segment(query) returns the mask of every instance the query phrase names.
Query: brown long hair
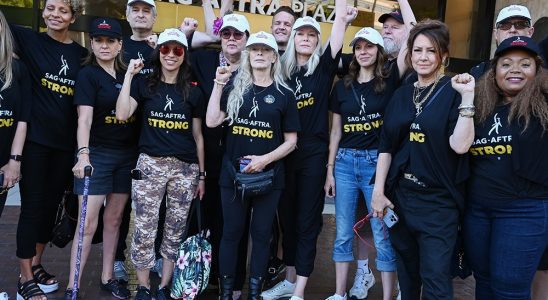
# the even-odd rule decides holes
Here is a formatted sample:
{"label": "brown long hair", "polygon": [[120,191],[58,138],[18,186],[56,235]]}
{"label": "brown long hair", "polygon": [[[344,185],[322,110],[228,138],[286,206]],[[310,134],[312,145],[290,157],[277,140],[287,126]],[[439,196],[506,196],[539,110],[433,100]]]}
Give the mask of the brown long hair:
{"label": "brown long hair", "polygon": [[446,55],[449,59],[449,50],[450,36],[448,26],[444,23],[438,20],[425,19],[416,24],[410,31],[408,40],[407,41],[407,51],[405,61],[409,68],[413,68],[411,58],[414,42],[418,35],[422,34],[428,38],[432,44],[440,61],[439,69],[443,66],[444,62],[443,56]]}
{"label": "brown long hair", "polygon": [[[530,80],[523,88],[513,99],[511,103],[508,121],[510,123],[514,120],[525,121],[523,131],[526,130],[532,117],[538,118],[544,130],[548,131],[548,103],[546,99],[548,92],[548,72],[542,66],[542,61],[540,57],[536,55],[535,60],[537,68],[537,72],[534,80]],[[491,62],[491,68],[479,81],[476,88],[476,111],[475,118],[478,123],[484,123],[489,116],[493,113],[497,105],[503,104],[503,92],[497,85],[495,77],[497,63],[500,56],[496,56]]]}
{"label": "brown long hair", "polygon": [[[374,75],[373,84],[374,82],[374,91],[377,95],[383,93],[385,86],[384,80],[387,76],[384,66],[385,62],[387,59],[387,55],[382,46],[376,45],[378,50],[377,57],[375,62]],[[349,68],[348,74],[344,76],[343,80],[345,88],[348,89],[353,81],[356,81],[359,75],[360,67],[359,63],[357,61],[354,48],[353,52],[354,52]]]}

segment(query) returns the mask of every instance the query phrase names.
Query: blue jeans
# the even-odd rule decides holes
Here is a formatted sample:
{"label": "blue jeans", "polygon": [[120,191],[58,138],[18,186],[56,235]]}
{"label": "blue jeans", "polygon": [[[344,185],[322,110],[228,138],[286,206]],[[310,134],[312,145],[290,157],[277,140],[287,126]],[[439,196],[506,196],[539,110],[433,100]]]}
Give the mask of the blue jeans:
{"label": "blue jeans", "polygon": [[[354,238],[354,233],[353,228],[355,221],[356,209],[360,191],[363,193],[368,211],[371,211],[371,199],[374,185],[370,185],[370,181],[374,174],[377,161],[377,150],[361,150],[343,148],[339,149],[336,157],[334,173],[336,194],[335,200],[336,218],[336,238],[334,243],[333,258],[334,262],[346,262],[354,260],[352,243]],[[382,221],[377,218],[370,219],[375,246],[377,253],[376,265],[378,270],[384,272],[391,272],[396,271],[396,260],[395,253],[390,242],[389,237],[388,229],[381,224]]]}
{"label": "blue jeans", "polygon": [[507,202],[485,204],[472,199],[468,205],[464,220],[465,248],[468,260],[473,270],[476,281],[476,299],[530,299],[531,282],[543,253],[548,244],[548,199],[519,199]]}

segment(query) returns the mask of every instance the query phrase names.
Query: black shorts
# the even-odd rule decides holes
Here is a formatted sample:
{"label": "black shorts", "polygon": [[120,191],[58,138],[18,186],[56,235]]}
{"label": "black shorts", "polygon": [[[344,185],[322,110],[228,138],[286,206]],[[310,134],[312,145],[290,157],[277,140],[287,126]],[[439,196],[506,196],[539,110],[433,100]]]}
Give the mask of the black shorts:
{"label": "black shorts", "polygon": [[[90,178],[89,191],[89,195],[106,195],[110,193],[120,193],[131,194],[131,179],[130,172],[135,167],[137,159],[137,149],[114,149],[101,146],[90,146],[90,151],[89,158],[90,162],[93,167],[93,172]],[[78,195],[83,195],[84,179],[74,178],[74,193]]]}

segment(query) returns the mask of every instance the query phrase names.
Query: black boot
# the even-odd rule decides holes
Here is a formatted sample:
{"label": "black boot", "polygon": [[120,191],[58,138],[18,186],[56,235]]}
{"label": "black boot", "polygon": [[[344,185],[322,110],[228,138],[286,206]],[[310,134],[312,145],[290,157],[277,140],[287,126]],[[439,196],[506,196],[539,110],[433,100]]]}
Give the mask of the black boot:
{"label": "black boot", "polygon": [[260,299],[260,293],[261,295],[264,279],[263,277],[257,277],[255,278],[251,277],[249,283],[249,287],[248,300],[256,300]]}
{"label": "black boot", "polygon": [[219,299],[222,300],[232,300],[233,291],[234,283],[234,278],[231,276],[221,276],[220,281],[220,295]]}

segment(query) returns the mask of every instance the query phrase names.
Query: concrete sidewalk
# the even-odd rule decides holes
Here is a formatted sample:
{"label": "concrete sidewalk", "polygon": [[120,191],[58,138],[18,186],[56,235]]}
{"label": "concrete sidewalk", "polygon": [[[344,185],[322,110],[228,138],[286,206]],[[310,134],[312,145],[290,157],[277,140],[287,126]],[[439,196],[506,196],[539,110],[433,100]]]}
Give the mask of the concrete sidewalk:
{"label": "concrete sidewalk", "polygon": [[[10,191],[8,203],[0,219],[0,290],[8,293],[11,299],[16,299],[17,282],[19,273],[18,261],[15,255],[16,245],[15,239],[19,212],[19,201],[18,192],[15,188]],[[324,211],[324,223],[322,232],[318,240],[317,254],[314,272],[310,278],[306,295],[306,300],[322,300],[333,294],[335,290],[335,277],[334,264],[331,258],[333,241],[335,236],[335,219],[333,213],[333,204],[328,202]],[[80,295],[82,299],[116,299],[99,289],[102,262],[101,253],[101,245],[93,245],[89,258],[83,273]],[[43,259],[43,264],[51,274],[55,274],[60,282],[60,291],[48,295],[48,299],[61,299],[68,280],[69,273],[70,245],[66,247],[62,249],[52,246],[47,248]],[[470,277],[466,280],[454,279],[454,293],[457,300],[474,299],[474,279]],[[380,274],[374,270],[375,277],[377,282],[369,292],[369,299],[382,299],[382,287]],[[132,264],[128,261],[126,265],[130,273],[129,288],[134,294],[137,282]],[[214,291],[207,292],[198,299],[211,300],[218,299]],[[375,250],[371,249],[370,259],[373,269],[374,265]],[[368,242],[373,245],[370,230],[366,234]],[[154,286],[159,282],[154,273],[151,278]],[[349,276],[349,290],[353,282],[353,271]]]}

